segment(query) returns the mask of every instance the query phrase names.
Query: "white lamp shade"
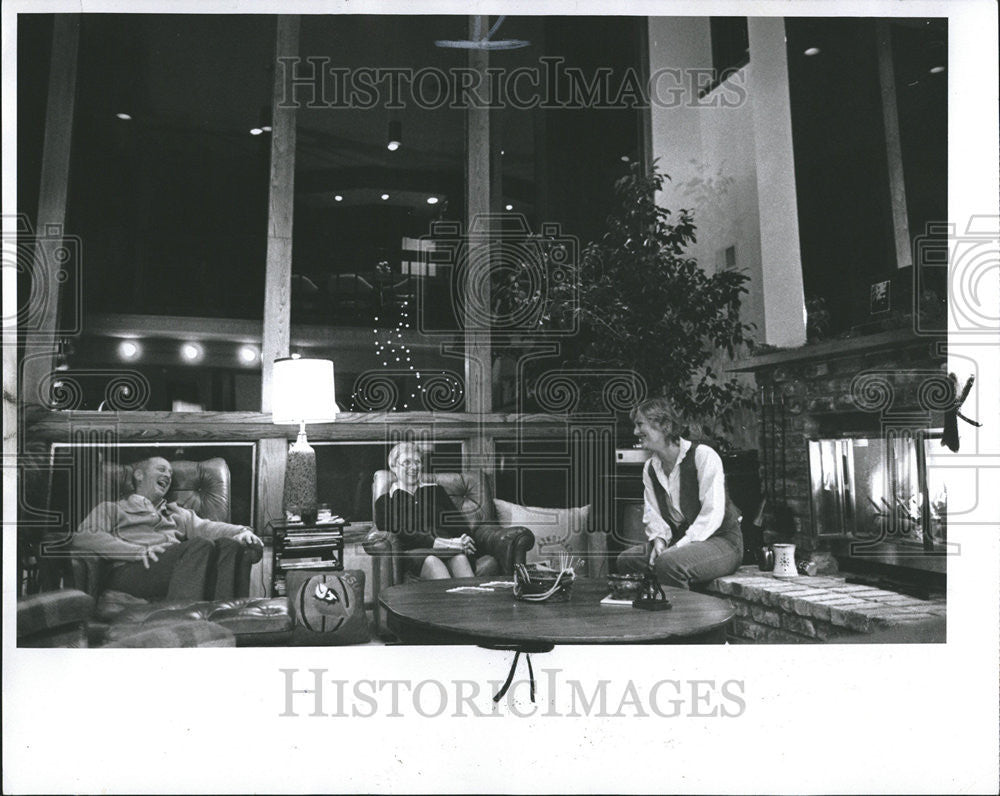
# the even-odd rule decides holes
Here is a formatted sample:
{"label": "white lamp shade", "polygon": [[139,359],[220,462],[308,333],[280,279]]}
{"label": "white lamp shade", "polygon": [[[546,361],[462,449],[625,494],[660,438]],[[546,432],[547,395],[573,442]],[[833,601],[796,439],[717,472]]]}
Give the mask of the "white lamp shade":
{"label": "white lamp shade", "polygon": [[333,421],[339,411],[335,399],[334,366],[331,360],[304,358],[284,358],[275,360],[273,373],[272,408],[274,424],[290,424],[328,422]]}

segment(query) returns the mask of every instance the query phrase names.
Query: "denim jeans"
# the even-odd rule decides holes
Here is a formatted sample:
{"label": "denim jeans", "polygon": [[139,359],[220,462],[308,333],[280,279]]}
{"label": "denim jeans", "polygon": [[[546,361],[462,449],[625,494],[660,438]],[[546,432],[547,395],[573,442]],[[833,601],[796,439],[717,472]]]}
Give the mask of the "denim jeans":
{"label": "denim jeans", "polygon": [[[695,542],[679,547],[671,547],[659,555],[654,562],[654,571],[661,585],[690,589],[690,584],[710,581],[715,578],[733,573],[741,565],[743,558],[742,543],[738,544],[729,536],[714,536],[702,541]],[[617,557],[617,571],[622,574],[644,572],[647,565],[649,548],[648,543],[627,548]]]}

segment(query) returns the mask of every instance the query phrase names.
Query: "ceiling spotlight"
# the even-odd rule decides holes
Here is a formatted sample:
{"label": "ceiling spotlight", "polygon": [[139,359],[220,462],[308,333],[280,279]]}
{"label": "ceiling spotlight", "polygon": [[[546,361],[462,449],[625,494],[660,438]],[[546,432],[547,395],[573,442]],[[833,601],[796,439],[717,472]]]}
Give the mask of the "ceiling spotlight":
{"label": "ceiling spotlight", "polygon": [[813,46],[804,50],[804,55],[809,56],[814,56],[820,54],[821,50],[817,47]]}
{"label": "ceiling spotlight", "polygon": [[125,360],[134,360],[141,354],[141,347],[136,341],[128,340],[124,340],[119,344],[118,349],[119,356]]}
{"label": "ceiling spotlight", "polygon": [[621,161],[625,163],[629,163],[630,159],[628,155],[622,155],[620,158]]}
{"label": "ceiling spotlight", "polygon": [[132,120],[132,116],[125,112],[119,112],[115,114],[119,120],[128,121]]}
{"label": "ceiling spotlight", "polygon": [[514,210],[513,209],[513,204],[509,204],[509,203],[505,205],[505,209],[508,211]]}
{"label": "ceiling spotlight", "polygon": [[204,351],[202,347],[195,343],[186,343],[182,345],[180,353],[183,359],[188,362],[195,362],[200,360],[204,356]]}
{"label": "ceiling spotlight", "polygon": [[273,128],[269,125],[263,125],[260,129],[264,132],[271,132]]}
{"label": "ceiling spotlight", "polygon": [[390,198],[388,193],[384,193],[382,194],[381,195],[381,199],[384,201],[389,199]]}
{"label": "ceiling spotlight", "polygon": [[339,194],[338,194],[334,196],[334,200],[337,202],[342,202],[343,200],[343,196]]}
{"label": "ceiling spotlight", "polygon": [[429,196],[426,201],[429,204],[433,205],[438,203],[439,202],[439,198],[435,196]]}
{"label": "ceiling spotlight", "polygon": [[939,74],[945,71],[945,67],[942,65],[935,65],[929,69],[929,74]]}
{"label": "ceiling spotlight", "polygon": [[401,146],[402,138],[401,125],[401,121],[397,120],[389,121],[388,129],[387,146],[388,151],[397,151]]}
{"label": "ceiling spotlight", "polygon": [[238,352],[239,360],[243,363],[248,365],[256,362],[258,357],[258,352],[256,348],[252,346],[247,345],[240,347]]}
{"label": "ceiling spotlight", "polygon": [[260,135],[264,132],[262,128],[258,127],[254,127],[256,128],[253,128],[249,131],[251,135],[255,136],[259,136]]}

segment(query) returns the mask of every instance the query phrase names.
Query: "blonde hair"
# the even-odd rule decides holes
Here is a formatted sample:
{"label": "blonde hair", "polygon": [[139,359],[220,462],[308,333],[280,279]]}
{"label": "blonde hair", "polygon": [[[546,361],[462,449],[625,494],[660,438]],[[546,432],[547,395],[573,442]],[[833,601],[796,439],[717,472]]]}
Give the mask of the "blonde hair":
{"label": "blonde hair", "polygon": [[630,412],[630,419],[634,422],[640,413],[646,421],[655,426],[663,433],[664,437],[675,443],[679,442],[681,435],[687,431],[686,425],[674,408],[670,400],[664,397],[655,397],[644,401],[636,405]]}

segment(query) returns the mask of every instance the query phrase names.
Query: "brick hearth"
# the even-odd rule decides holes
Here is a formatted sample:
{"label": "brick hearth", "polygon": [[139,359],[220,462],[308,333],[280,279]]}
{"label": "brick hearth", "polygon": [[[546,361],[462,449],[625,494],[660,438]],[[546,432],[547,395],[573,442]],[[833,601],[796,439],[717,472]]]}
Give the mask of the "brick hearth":
{"label": "brick hearth", "polygon": [[730,640],[734,642],[780,643],[878,641],[945,642],[945,601],[944,597],[925,600],[865,585],[848,584],[843,577],[829,576],[782,579],[761,571],[756,566],[744,566],[732,575],[716,579],[704,587],[705,592],[728,599],[737,611],[730,630]]}

